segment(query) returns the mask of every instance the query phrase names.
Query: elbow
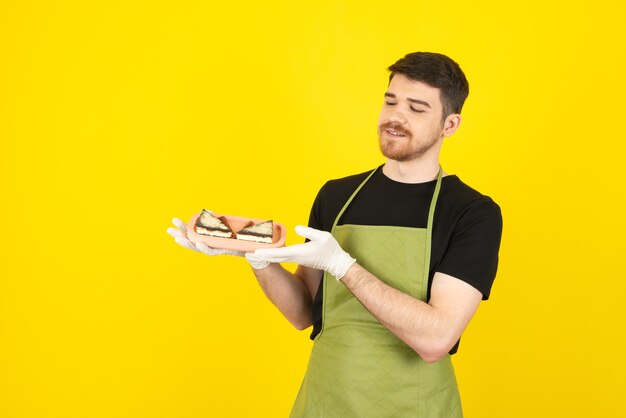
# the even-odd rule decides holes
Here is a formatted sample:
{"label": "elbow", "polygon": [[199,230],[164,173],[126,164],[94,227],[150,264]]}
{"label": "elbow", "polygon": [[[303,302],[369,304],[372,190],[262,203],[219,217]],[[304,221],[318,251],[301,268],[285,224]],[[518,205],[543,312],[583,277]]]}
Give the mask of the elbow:
{"label": "elbow", "polygon": [[311,324],[297,323],[293,323],[292,325],[299,331],[305,330],[305,329],[309,328]]}
{"label": "elbow", "polygon": [[440,360],[447,355],[454,344],[444,339],[435,339],[425,344],[422,343],[418,345],[416,344],[412,346],[413,350],[427,363],[435,363]]}
{"label": "elbow", "polygon": [[308,328],[312,325],[312,321],[308,318],[303,318],[301,319],[297,319],[289,322],[294,326],[299,332]]}
{"label": "elbow", "polygon": [[449,351],[435,350],[430,350],[420,353],[418,353],[423,360],[427,363],[431,363],[429,364],[435,363],[443,358],[448,352]]}

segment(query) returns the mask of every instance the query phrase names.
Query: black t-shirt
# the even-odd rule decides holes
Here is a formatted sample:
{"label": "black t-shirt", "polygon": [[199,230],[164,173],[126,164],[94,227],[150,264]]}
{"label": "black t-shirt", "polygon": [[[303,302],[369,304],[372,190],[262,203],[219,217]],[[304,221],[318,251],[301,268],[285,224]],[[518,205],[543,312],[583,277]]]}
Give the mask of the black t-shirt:
{"label": "black t-shirt", "polygon": [[[464,281],[480,291],[484,300],[488,299],[497,268],[502,226],[500,207],[490,198],[481,194],[464,183],[455,175],[442,177],[442,183],[435,210],[432,235],[428,295],[430,299],[430,290],[435,272],[444,273]],[[429,208],[437,180],[421,183],[402,183],[389,179],[379,168],[358,193],[343,214],[337,224],[380,225],[426,228]],[[348,199],[370,172],[363,173],[327,182],[318,193],[310,213],[309,226],[316,229],[331,231],[334,220]],[[323,281],[321,281],[312,307],[313,327],[311,340],[320,332],[322,325],[322,313]],[[449,353],[454,354],[458,348],[458,342]]]}

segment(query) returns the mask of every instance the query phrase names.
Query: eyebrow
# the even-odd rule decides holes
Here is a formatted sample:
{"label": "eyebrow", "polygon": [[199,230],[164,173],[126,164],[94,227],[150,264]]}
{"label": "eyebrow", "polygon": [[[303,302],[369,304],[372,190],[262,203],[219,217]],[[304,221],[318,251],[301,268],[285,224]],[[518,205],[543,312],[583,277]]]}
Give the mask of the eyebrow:
{"label": "eyebrow", "polygon": [[[416,99],[411,98],[407,98],[407,100],[413,103],[420,104],[425,106],[429,108],[431,108],[430,104],[428,102]],[[386,92],[385,95],[385,97],[396,98],[396,95],[392,93]]]}

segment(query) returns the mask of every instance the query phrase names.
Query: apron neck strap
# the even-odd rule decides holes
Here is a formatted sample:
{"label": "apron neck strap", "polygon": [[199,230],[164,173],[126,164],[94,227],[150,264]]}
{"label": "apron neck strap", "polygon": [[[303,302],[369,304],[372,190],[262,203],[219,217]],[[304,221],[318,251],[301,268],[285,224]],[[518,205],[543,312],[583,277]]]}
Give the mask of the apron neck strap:
{"label": "apron neck strap", "polygon": [[440,164],[436,185],[430,205],[426,233],[427,234],[426,249],[424,268],[424,277],[426,277],[425,286],[422,290],[422,294],[426,297],[428,293],[428,284],[430,280],[430,268],[432,235],[435,209],[441,187],[443,172],[441,165]]}
{"label": "apron neck strap", "polygon": [[441,185],[443,174],[443,170],[440,164],[438,174],[437,181],[432,199],[430,205],[428,218],[428,222],[427,226],[428,230],[432,230],[434,219],[434,215],[436,204],[441,187]]}
{"label": "apron neck strap", "polygon": [[357,188],[352,194],[346,202],[337,216],[334,221],[331,231],[331,233],[333,232],[339,220],[351,202],[360,190],[365,184],[373,175],[378,169],[377,167],[376,169],[372,170],[372,171],[366,178]]}

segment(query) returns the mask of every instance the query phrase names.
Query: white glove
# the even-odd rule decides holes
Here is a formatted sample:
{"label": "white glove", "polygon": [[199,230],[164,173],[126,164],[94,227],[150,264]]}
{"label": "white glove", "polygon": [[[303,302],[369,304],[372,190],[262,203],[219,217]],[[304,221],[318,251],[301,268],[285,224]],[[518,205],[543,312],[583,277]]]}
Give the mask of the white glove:
{"label": "white glove", "polygon": [[[176,228],[171,227],[167,229],[168,234],[174,237],[176,243],[188,249],[202,253],[209,256],[229,255],[243,257],[247,254],[240,251],[224,249],[220,249],[209,247],[205,244],[200,242],[195,244],[188,240],[186,224],[178,218],[173,218],[172,221]],[[253,268],[258,269],[266,267],[270,263],[264,260],[252,259],[246,258]]]}
{"label": "white glove", "polygon": [[326,271],[335,276],[337,280],[341,279],[356,260],[343,250],[333,236],[328,232],[302,226],[297,226],[295,230],[298,235],[309,239],[309,242],[275,249],[258,249],[253,253],[261,260],[265,260],[269,262],[290,262],[309,267]]}
{"label": "white glove", "polygon": [[258,256],[253,252],[247,252],[246,254],[245,252],[245,257],[251,266],[255,269],[262,269],[266,267],[270,264],[270,262]]}

